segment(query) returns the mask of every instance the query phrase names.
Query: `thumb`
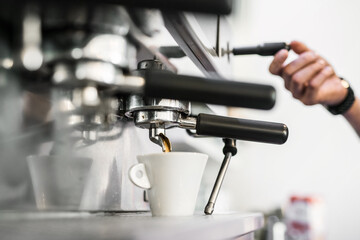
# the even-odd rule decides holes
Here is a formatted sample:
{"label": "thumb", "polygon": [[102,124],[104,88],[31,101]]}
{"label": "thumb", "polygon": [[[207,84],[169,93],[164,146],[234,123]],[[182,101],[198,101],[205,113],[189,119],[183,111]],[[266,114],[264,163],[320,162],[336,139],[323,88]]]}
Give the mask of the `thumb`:
{"label": "thumb", "polygon": [[304,43],[297,41],[292,41],[290,44],[291,48],[295,53],[299,54],[303,53],[307,51],[311,51],[312,50],[308,48]]}

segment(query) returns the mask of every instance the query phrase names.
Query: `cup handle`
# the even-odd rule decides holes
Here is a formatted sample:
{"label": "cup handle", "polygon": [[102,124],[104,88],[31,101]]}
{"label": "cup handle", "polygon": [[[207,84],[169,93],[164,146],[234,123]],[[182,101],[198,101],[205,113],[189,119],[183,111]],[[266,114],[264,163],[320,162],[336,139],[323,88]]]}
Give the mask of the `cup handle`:
{"label": "cup handle", "polygon": [[146,173],[145,166],[143,163],[140,163],[133,166],[129,169],[129,178],[133,184],[141,188],[146,189],[150,189],[151,187],[148,177]]}

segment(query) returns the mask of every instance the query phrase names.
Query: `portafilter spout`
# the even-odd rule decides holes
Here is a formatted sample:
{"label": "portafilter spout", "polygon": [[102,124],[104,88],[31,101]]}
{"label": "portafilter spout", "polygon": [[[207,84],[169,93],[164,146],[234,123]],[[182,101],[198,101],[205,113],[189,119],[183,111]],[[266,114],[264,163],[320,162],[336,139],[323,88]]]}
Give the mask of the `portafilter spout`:
{"label": "portafilter spout", "polygon": [[161,147],[163,152],[171,152],[172,150],[172,148],[170,140],[166,137],[165,132],[165,128],[158,128],[154,126],[151,126],[149,130],[149,139],[154,143],[160,146]]}

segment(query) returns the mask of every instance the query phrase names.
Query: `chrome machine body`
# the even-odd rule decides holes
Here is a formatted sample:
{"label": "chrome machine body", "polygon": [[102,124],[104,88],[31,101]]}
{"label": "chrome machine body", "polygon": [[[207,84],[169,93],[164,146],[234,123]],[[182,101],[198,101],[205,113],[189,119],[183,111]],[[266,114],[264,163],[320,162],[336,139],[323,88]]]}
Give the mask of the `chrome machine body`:
{"label": "chrome machine body", "polygon": [[[16,4],[4,5],[0,11],[0,178],[0,209],[86,210],[97,211],[145,211],[149,209],[144,192],[131,184],[127,176],[128,168],[136,162],[136,155],[158,151],[164,147],[159,135],[166,135],[167,129],[182,128],[200,135],[281,144],[287,140],[287,127],[282,124],[236,119],[211,115],[207,103],[229,106],[269,109],[275,104],[275,93],[272,87],[228,80],[230,59],[222,56],[222,49],[229,49],[230,41],[227,37],[227,30],[221,15],[231,11],[231,1],[177,1],[171,6],[164,1],[118,1],[76,1],[20,1]],[[189,57],[204,77],[177,75],[177,69],[169,59],[175,57]],[[157,43],[156,37],[164,31],[176,44],[170,48]],[[201,11],[208,13],[199,15],[192,13]]]}

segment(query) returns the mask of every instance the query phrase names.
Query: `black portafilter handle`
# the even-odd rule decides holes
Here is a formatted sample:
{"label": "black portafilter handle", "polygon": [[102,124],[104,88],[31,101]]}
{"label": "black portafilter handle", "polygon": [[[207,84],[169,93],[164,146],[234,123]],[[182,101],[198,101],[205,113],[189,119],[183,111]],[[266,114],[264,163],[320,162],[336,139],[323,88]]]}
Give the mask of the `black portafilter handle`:
{"label": "black portafilter handle", "polygon": [[206,135],[216,137],[226,138],[230,138],[240,140],[259,142],[275,144],[282,144],[286,142],[288,137],[288,129],[285,124],[261,121],[250,120],[219,116],[215,115],[203,114],[199,114],[197,118],[196,129],[196,133],[199,135]]}
{"label": "black portafilter handle", "polygon": [[271,43],[264,43],[256,46],[252,46],[235,48],[231,51],[235,55],[242,55],[257,54],[261,56],[272,56],[282,49],[290,50],[292,48],[287,43],[283,42],[275,42]]}
{"label": "black portafilter handle", "polygon": [[161,98],[166,98],[190,101],[229,106],[269,110],[274,106],[276,97],[274,86],[241,82],[216,79],[207,79],[198,77],[181,75],[174,74],[166,71],[160,71],[150,70],[145,72],[145,83],[144,94],[146,97]]}

